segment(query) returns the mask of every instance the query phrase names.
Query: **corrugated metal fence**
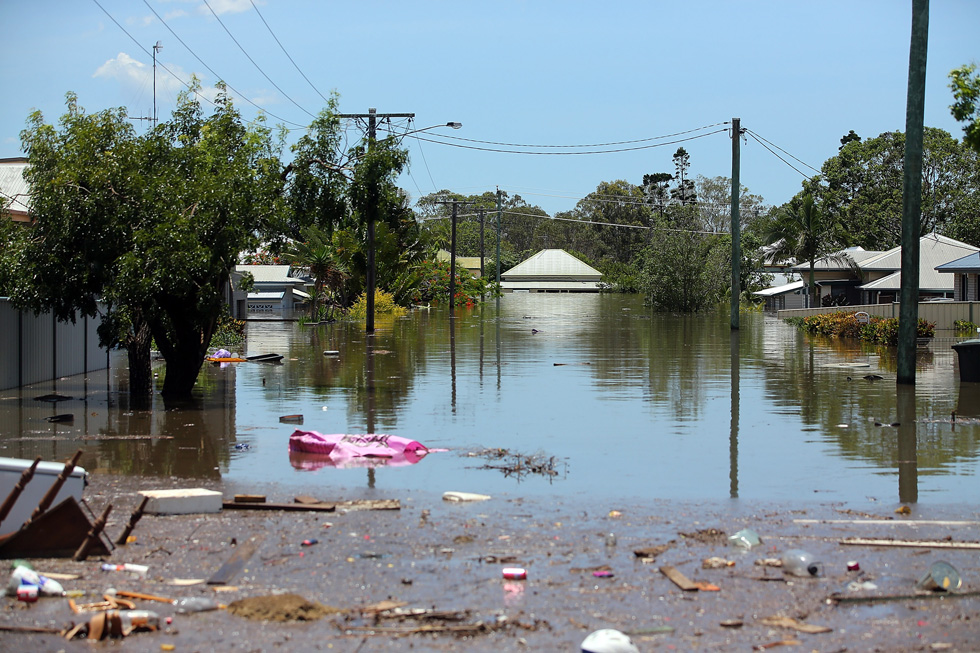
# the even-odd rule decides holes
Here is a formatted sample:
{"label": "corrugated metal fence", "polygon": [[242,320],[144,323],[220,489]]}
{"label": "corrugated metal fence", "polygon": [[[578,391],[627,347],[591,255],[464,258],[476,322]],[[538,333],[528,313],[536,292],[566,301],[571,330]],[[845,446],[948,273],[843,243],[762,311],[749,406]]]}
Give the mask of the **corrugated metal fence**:
{"label": "corrugated metal fence", "polygon": [[108,352],[99,347],[97,329],[101,321],[97,318],[80,318],[75,324],[58,322],[51,313],[42,313],[36,316],[31,312],[18,311],[6,298],[0,298],[0,390],[22,386],[108,367]]}
{"label": "corrugated metal fence", "polygon": [[[935,323],[937,329],[954,329],[954,321],[961,320],[977,323],[980,318],[980,302],[948,301],[950,302],[920,302],[918,306],[918,317],[927,321]],[[827,313],[842,312],[854,313],[860,311],[887,318],[899,318],[900,302],[893,303],[813,308],[809,309],[791,309],[778,311],[778,317],[782,319],[793,317],[805,317],[810,315]]]}

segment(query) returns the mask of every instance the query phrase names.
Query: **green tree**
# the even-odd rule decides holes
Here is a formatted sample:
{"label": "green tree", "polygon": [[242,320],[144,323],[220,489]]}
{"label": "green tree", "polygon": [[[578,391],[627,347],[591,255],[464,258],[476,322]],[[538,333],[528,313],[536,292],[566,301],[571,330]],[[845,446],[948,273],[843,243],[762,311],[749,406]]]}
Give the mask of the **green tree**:
{"label": "green tree", "polygon": [[50,308],[60,320],[74,320],[78,314],[102,314],[101,342],[108,347],[121,342],[129,351],[131,396],[145,397],[149,389],[149,344],[151,335],[168,363],[162,393],[169,397],[189,397],[222,310],[230,272],[242,251],[256,248],[257,237],[277,208],[281,170],[269,131],[261,123],[247,128],[221,84],[212,115],[205,116],[192,91],[181,95],[171,120],[160,124],[145,136],[136,136],[122,108],[87,115],[71,93],[59,129],[45,123],[40,111],[32,114],[21,138],[30,163],[27,174],[36,221],[30,228],[30,241],[20,257],[15,302],[38,310]]}
{"label": "green tree", "polygon": [[[698,175],[694,183],[700,222],[704,230],[715,232],[731,232],[731,195],[732,185],[731,178],[722,176],[710,178]],[[747,187],[741,185],[739,200],[740,227],[744,229],[752,218],[766,212],[765,200],[760,196],[750,193]]]}
{"label": "green tree", "polygon": [[840,249],[839,240],[839,226],[833,217],[820,209],[812,195],[806,194],[801,197],[795,197],[778,212],[766,236],[766,240],[773,248],[769,255],[775,260],[794,259],[799,262],[804,261],[809,264],[808,307],[816,303],[810,300],[815,289],[814,269],[816,260],[832,255]]}
{"label": "green tree", "polygon": [[312,276],[314,281],[314,290],[310,307],[310,318],[317,321],[330,317],[331,307],[340,307],[346,305],[346,298],[344,294],[344,283],[350,275],[348,268],[331,239],[323,229],[315,225],[311,225],[304,230],[302,241],[294,241],[285,253],[288,258],[296,268]]}
{"label": "green tree", "polygon": [[976,152],[980,152],[980,76],[977,72],[977,64],[968,64],[949,72],[950,86],[953,92],[955,103],[950,107],[953,117],[958,121],[964,123],[964,142]]}

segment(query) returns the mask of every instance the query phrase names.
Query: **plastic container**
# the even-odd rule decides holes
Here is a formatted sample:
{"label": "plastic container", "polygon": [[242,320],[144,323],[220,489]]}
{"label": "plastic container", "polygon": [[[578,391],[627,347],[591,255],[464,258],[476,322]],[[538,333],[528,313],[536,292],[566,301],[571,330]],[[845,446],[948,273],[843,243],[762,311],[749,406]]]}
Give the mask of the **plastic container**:
{"label": "plastic container", "polygon": [[174,603],[177,612],[182,614],[215,610],[219,608],[219,604],[212,599],[207,597],[190,597],[186,598],[177,599]]}
{"label": "plastic container", "polygon": [[135,630],[158,630],[160,625],[159,615],[155,612],[146,610],[122,610],[118,613],[121,620],[124,634]]}
{"label": "plastic container", "polygon": [[39,587],[35,585],[23,584],[17,587],[16,596],[18,601],[27,602],[36,602],[39,594]]}
{"label": "plastic container", "polygon": [[800,577],[818,577],[823,575],[823,563],[816,560],[814,556],[808,552],[797,549],[785,551],[781,557],[782,566],[784,574],[788,574]]}
{"label": "plastic container", "polygon": [[526,580],[527,576],[526,570],[522,568],[517,568],[509,567],[502,570],[503,579],[514,580]]}
{"label": "plastic container", "polygon": [[148,566],[129,563],[115,565],[107,563],[103,563],[101,566],[101,570],[105,572],[114,571],[124,571],[134,573],[144,577],[148,571]]}
{"label": "plastic container", "polygon": [[944,561],[938,561],[931,564],[929,571],[918,581],[917,586],[921,589],[935,591],[952,591],[960,588],[962,584],[962,580],[957,570],[950,564]]}
{"label": "plastic container", "polygon": [[21,585],[28,585],[37,586],[40,594],[44,596],[55,596],[59,597],[64,596],[65,592],[61,584],[56,581],[40,575],[34,570],[24,566],[17,566],[13,571],[9,580],[7,588],[7,594],[13,596],[17,595],[18,589]]}
{"label": "plastic container", "polygon": [[735,533],[728,538],[730,544],[736,547],[748,550],[761,544],[761,540],[759,536],[754,530],[746,528]]}

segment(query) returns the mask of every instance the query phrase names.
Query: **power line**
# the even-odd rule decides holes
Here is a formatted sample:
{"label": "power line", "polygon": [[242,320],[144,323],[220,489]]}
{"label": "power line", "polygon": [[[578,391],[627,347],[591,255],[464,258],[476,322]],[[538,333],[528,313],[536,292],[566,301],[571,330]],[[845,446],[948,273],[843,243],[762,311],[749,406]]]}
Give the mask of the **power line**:
{"label": "power line", "polygon": [[784,163],[809,180],[812,175],[807,175],[791,164],[773,151],[768,145],[774,147],[803,165],[813,170],[819,175],[821,171],[806,163],[752,131],[753,130],[745,129],[743,131],[751,136],[766,149]]}
{"label": "power line", "polygon": [[253,8],[267,28],[270,34],[280,47],[280,48],[296,69],[313,90],[324,100],[324,102],[329,104],[329,100],[317,89],[299,67],[284,47],[278,38],[259,11],[253,0],[249,0],[253,7]]}
{"label": "power line", "polygon": [[540,148],[587,148],[606,147],[646,142],[679,136],[722,125],[728,124],[728,120],[692,129],[665,135],[638,139],[603,143],[572,145],[519,144],[513,143],[489,141],[472,139],[448,135],[440,136],[442,138],[481,144],[494,145],[509,147]]}
{"label": "power line", "polygon": [[279,87],[262,69],[248,53],[231,32],[213,9],[207,0],[202,0],[228,35],[239,48],[242,52],[255,67],[278,91],[298,108],[302,111],[315,118],[315,115],[300,105]]}
{"label": "power line", "polygon": [[633,147],[602,150],[592,150],[576,152],[521,151],[471,146],[419,137],[418,140],[464,149],[511,154],[551,156],[562,156],[608,154],[649,149],[695,140],[719,133],[727,133],[728,129],[722,129],[695,136],[662,143]]}
{"label": "power line", "polygon": [[[219,75],[199,57],[193,49],[189,47],[163,19],[149,3],[147,0],[143,0],[144,3],[163,25],[190,53],[203,66],[218,80],[224,81],[223,77]],[[270,112],[257,104],[236,89],[226,81],[224,83],[243,100],[257,109],[280,121],[290,124],[300,128],[306,128],[306,126],[285,119]]]}
{"label": "power line", "polygon": [[[630,225],[618,223],[555,217],[544,215],[522,213],[512,210],[503,209],[502,214],[528,218],[534,218],[583,224],[653,231],[707,235],[731,235],[727,232],[723,232],[674,228],[658,226]],[[448,219],[452,216],[434,216],[419,220],[422,222]],[[480,214],[473,213],[469,214],[459,214],[456,218],[469,217],[475,217]]]}

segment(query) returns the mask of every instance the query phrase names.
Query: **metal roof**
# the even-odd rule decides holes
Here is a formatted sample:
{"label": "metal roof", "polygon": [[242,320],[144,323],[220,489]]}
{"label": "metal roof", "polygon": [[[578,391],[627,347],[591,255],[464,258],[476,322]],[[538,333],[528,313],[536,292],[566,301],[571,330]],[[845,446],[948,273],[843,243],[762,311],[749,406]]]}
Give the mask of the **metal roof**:
{"label": "metal roof", "polygon": [[248,272],[252,274],[255,283],[303,284],[306,283],[301,279],[289,276],[291,265],[236,265],[236,272]]}
{"label": "metal roof", "polygon": [[284,292],[257,292],[253,293],[248,293],[248,301],[255,301],[282,300],[284,296]]}
{"label": "metal roof", "polygon": [[566,291],[599,292],[598,281],[566,281],[544,280],[540,281],[528,280],[520,281],[501,281],[501,288],[504,290],[519,291],[519,290]]}
{"label": "metal roof", "polygon": [[546,280],[565,281],[600,281],[602,273],[561,249],[546,249],[540,251],[521,263],[502,274],[500,279],[508,281],[542,281]]}
{"label": "metal roof", "polygon": [[[862,262],[885,253],[880,251],[873,251],[865,250],[859,246],[844,249],[836,253],[835,256],[840,257],[846,257],[852,260],[860,266],[864,266]],[[823,271],[830,270],[852,270],[851,266],[844,260],[839,261],[833,260],[829,257],[825,257],[814,262],[814,269]],[[809,262],[802,262],[792,267],[791,270],[798,272],[809,271]]]}
{"label": "metal roof", "polygon": [[943,264],[936,267],[936,270],[945,273],[962,272],[960,273],[971,272],[980,272],[980,252],[975,252],[961,258]]}
{"label": "metal roof", "polygon": [[[931,270],[940,265],[960,258],[973,252],[977,252],[979,248],[935,233],[931,233],[919,238],[920,276],[927,268]],[[875,270],[901,270],[901,254],[902,248],[899,246],[859,263],[862,269]]]}
{"label": "metal roof", "polygon": [[798,281],[788,284],[767,288],[760,291],[754,292],[751,294],[763,297],[768,297],[802,290],[805,286],[805,281]]}
{"label": "metal roof", "polygon": [[[919,291],[954,292],[954,278],[947,274],[942,274],[933,269],[926,270],[920,267],[919,280]],[[897,271],[889,275],[863,285],[858,289],[879,291],[886,290],[901,290],[901,272]]]}
{"label": "metal roof", "polygon": [[19,213],[24,215],[28,214],[29,186],[23,175],[28,165],[26,158],[13,158],[11,159],[0,159],[0,204],[11,213]]}

